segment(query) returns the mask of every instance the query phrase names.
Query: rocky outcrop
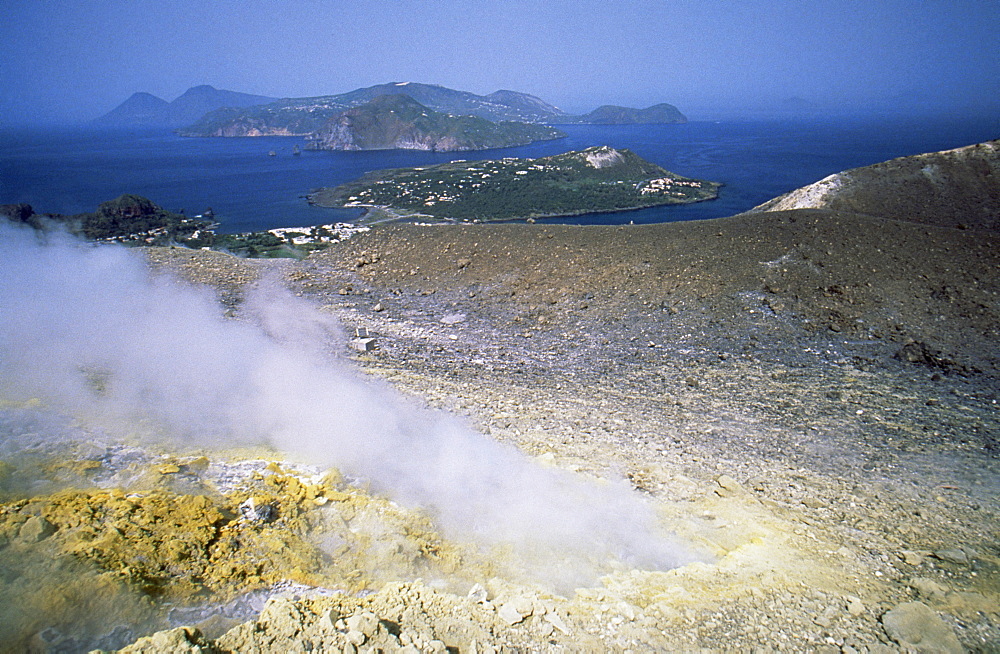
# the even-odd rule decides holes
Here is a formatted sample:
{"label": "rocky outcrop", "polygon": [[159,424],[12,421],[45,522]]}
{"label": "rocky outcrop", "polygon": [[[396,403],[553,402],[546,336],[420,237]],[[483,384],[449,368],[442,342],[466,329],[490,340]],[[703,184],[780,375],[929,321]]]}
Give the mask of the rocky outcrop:
{"label": "rocky outcrop", "polygon": [[946,227],[998,229],[1000,225],[1000,139],[952,150],[900,158],[831,175],[815,183],[795,190],[756,207],[753,212],[801,209],[822,209],[863,214]]}

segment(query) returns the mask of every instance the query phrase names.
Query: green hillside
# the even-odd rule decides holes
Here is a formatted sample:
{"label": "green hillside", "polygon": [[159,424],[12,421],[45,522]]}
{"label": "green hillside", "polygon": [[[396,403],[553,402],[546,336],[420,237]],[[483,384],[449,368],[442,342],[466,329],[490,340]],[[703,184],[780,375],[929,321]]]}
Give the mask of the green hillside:
{"label": "green hillside", "polygon": [[564,137],[562,132],[542,125],[514,122],[495,123],[480,117],[468,115],[456,116],[432,110],[405,95],[384,95],[363,105],[345,111],[329,121],[311,137],[310,148],[344,150],[407,149],[445,151],[462,151],[509,147]]}
{"label": "green hillside", "polygon": [[488,221],[630,210],[652,206],[696,202],[715,198],[720,184],[682,177],[644,160],[628,150],[618,150],[604,146],[538,159],[510,159],[470,162],[461,161],[424,168],[405,168],[373,172],[353,182],[330,189],[323,189],[310,196],[310,201],[321,206],[385,208],[396,214],[426,216],[442,219]]}

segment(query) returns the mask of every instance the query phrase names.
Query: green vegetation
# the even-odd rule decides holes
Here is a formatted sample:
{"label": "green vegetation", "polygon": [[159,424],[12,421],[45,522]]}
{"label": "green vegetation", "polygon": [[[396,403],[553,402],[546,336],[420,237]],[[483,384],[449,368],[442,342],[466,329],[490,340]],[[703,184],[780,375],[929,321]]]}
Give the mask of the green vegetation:
{"label": "green vegetation", "polygon": [[265,135],[308,135],[316,132],[330,119],[337,115],[345,109],[345,105],[328,101],[324,98],[315,98],[309,106],[303,106],[287,100],[274,103],[243,108],[223,108],[208,113],[191,126],[176,131],[180,136],[242,136]]}
{"label": "green vegetation", "polygon": [[488,221],[629,210],[660,205],[696,202],[715,198],[720,184],[682,177],[644,160],[628,150],[594,147],[586,150],[538,159],[511,159],[471,162],[460,161],[430,167],[394,169],[370,173],[353,182],[330,189],[323,189],[310,196],[310,201],[322,206],[362,206],[388,209],[401,214],[422,215],[443,219]]}
{"label": "green vegetation", "polygon": [[37,214],[28,204],[0,205],[0,218],[27,225],[40,231],[58,228],[91,240],[115,242],[130,246],[179,246],[218,250],[249,258],[304,257],[310,251],[325,248],[331,243],[348,237],[360,228],[342,224],[307,227],[299,231],[284,229],[236,234],[215,234],[211,210],[204,216],[189,217],[164,210],[145,197],[127,194],[116,199],[102,203],[95,212],[70,216],[54,214]]}
{"label": "green vegetation", "polygon": [[161,244],[184,239],[209,226],[209,221],[191,218],[163,210],[145,197],[129,194],[125,194],[116,199],[102,203],[96,212],[73,217],[74,222],[79,221],[79,232],[87,238],[96,240],[107,239],[116,239],[141,235],[147,242]]}
{"label": "green vegetation", "polygon": [[560,122],[571,122],[589,124],[666,124],[685,123],[688,119],[674,106],[666,103],[662,103],[644,109],[640,109],[611,105],[604,105],[585,115],[573,117]]}
{"label": "green vegetation", "polygon": [[231,108],[216,110],[206,115],[196,123],[177,132],[184,136],[250,136],[263,134],[282,135],[307,135],[316,133],[329,121],[344,111],[370,102],[381,96],[404,94],[431,110],[458,116],[472,115],[494,122],[545,123],[565,114],[532,95],[502,90],[485,97],[440,86],[414,83],[389,83],[358,89],[342,94],[300,98],[287,98],[263,105],[235,109]]}
{"label": "green vegetation", "polygon": [[470,115],[457,116],[432,110],[405,95],[381,95],[370,102],[343,112],[314,135],[310,147],[316,149],[366,150],[381,149],[416,149],[446,151],[473,150],[508,147],[527,144],[535,141],[562,138],[565,134],[547,126],[517,122],[493,122],[481,117]]}

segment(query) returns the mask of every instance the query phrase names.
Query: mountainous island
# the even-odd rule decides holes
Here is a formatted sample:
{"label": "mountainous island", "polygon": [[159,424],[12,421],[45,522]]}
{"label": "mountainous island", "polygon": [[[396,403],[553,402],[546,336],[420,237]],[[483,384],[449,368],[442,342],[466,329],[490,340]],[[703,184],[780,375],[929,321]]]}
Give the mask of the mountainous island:
{"label": "mountainous island", "polygon": [[230,136],[293,135],[306,136],[316,133],[347,110],[367,104],[383,95],[405,95],[430,110],[457,116],[476,116],[492,122],[546,123],[554,116],[563,115],[560,110],[534,96],[512,91],[498,91],[485,97],[440,86],[415,83],[388,83],[360,89],[341,94],[302,98],[286,98],[264,105],[241,108],[223,108],[207,114],[197,121],[177,132],[184,136]]}
{"label": "mountainous island", "polygon": [[342,112],[309,137],[311,149],[353,150],[408,149],[443,151],[462,151],[509,147],[528,144],[536,141],[563,138],[565,134],[553,128],[537,124],[509,121],[495,122],[473,115],[458,116],[431,110],[406,95],[382,95],[369,102]]}
{"label": "mountainous island", "polygon": [[207,113],[225,107],[233,108],[233,111],[252,106],[273,102],[275,98],[217,89],[208,85],[200,85],[189,89],[171,103],[151,94],[143,92],[136,93],[110,112],[95,120],[94,124],[106,127],[161,127],[180,128],[195,122]]}
{"label": "mountainous island", "polygon": [[185,136],[310,135],[323,128],[327,122],[338,117],[342,112],[367,103],[381,96],[403,94],[431,110],[458,116],[469,115],[495,122],[515,122],[545,124],[582,124],[684,123],[688,120],[676,107],[663,103],[643,110],[607,105],[583,115],[569,114],[533,95],[507,90],[500,90],[484,96],[435,85],[406,82],[397,82],[372,86],[337,95],[283,99],[267,104],[239,108],[229,107],[217,109],[178,132]]}
{"label": "mountainous island", "polygon": [[321,189],[308,196],[311,203],[329,207],[368,207],[382,210],[369,213],[369,220],[376,221],[390,217],[428,216],[440,219],[490,221],[518,218],[546,217],[629,210],[659,205],[697,202],[717,198],[719,183],[681,177],[643,159],[629,150],[600,146],[554,156],[534,159],[508,159],[470,162],[459,161],[427,167],[394,169],[372,172],[353,182],[330,189]]}
{"label": "mountainous island", "polygon": [[665,103],[661,103],[644,109],[637,109],[613,105],[604,105],[587,114],[579,116],[569,116],[562,121],[554,121],[561,124],[573,123],[603,125],[628,124],[665,124],[684,123],[688,120],[675,106]]}
{"label": "mountainous island", "polygon": [[[565,136],[549,125],[564,124],[666,124],[687,122],[687,118],[673,105],[662,103],[642,110],[606,104],[584,115],[571,115],[533,95],[503,89],[484,96],[441,86],[407,82],[396,82],[371,86],[336,95],[279,99],[221,90],[206,85],[193,87],[171,103],[147,93],[137,93],[109,113],[95,120],[95,124],[111,127],[172,127],[180,136],[195,137],[301,136],[312,142],[310,148],[355,150],[408,148],[445,151],[485,149],[514,146]],[[397,99],[405,96],[410,102]]]}

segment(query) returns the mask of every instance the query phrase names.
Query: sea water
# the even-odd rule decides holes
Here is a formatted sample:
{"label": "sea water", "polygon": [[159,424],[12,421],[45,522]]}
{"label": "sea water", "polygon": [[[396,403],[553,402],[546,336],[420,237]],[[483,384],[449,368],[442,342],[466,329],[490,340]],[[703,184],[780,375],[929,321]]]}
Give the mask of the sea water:
{"label": "sea water", "polygon": [[0,131],[0,204],[28,202],[37,212],[71,214],[92,211],[102,202],[126,193],[142,194],[166,209],[193,215],[212,209],[222,232],[239,232],[350,221],[360,216],[359,210],[322,208],[309,205],[304,197],[315,188],[339,185],[370,171],[387,168],[431,165],[463,158],[467,160],[547,156],[597,145],[625,148],[677,174],[724,183],[717,200],[689,205],[659,207],[630,212],[588,215],[548,221],[581,224],[645,223],[714,218],[736,214],[833,173],[898,157],[953,148],[1000,137],[1000,118],[838,118],[696,121],[678,125],[560,126],[568,137],[521,147],[472,152],[441,153],[406,150],[354,152],[309,151],[293,154],[295,147],[305,145],[300,137],[212,138],[183,138],[165,130],[27,129]]}

